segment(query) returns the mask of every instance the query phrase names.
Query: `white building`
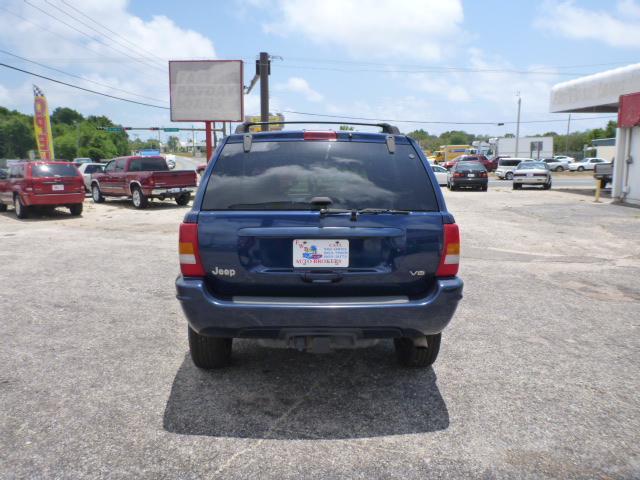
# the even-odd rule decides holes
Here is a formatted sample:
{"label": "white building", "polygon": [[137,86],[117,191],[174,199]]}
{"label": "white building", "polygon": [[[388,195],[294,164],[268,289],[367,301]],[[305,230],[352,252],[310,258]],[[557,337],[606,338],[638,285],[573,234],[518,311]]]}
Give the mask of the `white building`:
{"label": "white building", "polygon": [[558,113],[585,112],[618,112],[618,117],[612,195],[616,200],[640,205],[640,64],[634,64],[565,82],[555,85],[551,90],[550,111]]}

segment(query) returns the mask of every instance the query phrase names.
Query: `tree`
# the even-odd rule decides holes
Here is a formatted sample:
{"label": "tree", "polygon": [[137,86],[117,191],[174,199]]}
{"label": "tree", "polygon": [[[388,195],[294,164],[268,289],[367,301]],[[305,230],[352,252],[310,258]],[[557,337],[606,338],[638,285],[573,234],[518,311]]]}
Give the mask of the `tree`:
{"label": "tree", "polygon": [[167,146],[169,150],[169,151],[173,152],[177,151],[180,144],[179,142],[179,138],[176,136],[170,136],[167,140]]}
{"label": "tree", "polygon": [[75,110],[65,107],[57,107],[53,112],[50,118],[52,123],[55,123],[69,125],[75,125],[75,124],[83,121],[84,117],[80,113]]}
{"label": "tree", "polygon": [[29,150],[35,149],[35,140],[32,123],[23,116],[13,116],[4,121],[0,121],[0,157],[7,158],[26,158]]}

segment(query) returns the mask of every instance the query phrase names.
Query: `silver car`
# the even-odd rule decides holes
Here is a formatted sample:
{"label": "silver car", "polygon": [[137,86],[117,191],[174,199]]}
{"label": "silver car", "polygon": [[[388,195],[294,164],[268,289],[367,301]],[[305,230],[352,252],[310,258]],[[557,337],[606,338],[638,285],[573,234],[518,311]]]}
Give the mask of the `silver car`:
{"label": "silver car", "polygon": [[570,161],[569,163],[568,157],[563,158],[555,157],[553,158],[545,158],[541,161],[545,162],[551,171],[561,172],[569,169]]}
{"label": "silver car", "polygon": [[549,168],[545,162],[531,161],[526,161],[520,163],[513,173],[513,190],[521,189],[523,185],[530,185],[541,186],[546,190],[550,189],[552,185],[552,178]]}
{"label": "silver car", "polygon": [[508,158],[501,158],[495,171],[496,176],[500,179],[504,179],[511,180],[513,177],[513,172],[520,163],[524,161],[530,161],[533,159],[527,158],[518,158],[510,157]]}

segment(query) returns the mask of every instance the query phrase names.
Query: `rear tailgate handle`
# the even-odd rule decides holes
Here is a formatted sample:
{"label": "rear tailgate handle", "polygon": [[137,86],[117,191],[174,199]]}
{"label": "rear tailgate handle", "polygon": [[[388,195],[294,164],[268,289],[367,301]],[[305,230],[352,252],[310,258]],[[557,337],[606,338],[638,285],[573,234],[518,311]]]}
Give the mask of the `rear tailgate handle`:
{"label": "rear tailgate handle", "polygon": [[338,273],[322,273],[318,272],[312,273],[307,272],[302,275],[303,281],[310,283],[322,284],[335,283],[342,279],[342,275]]}

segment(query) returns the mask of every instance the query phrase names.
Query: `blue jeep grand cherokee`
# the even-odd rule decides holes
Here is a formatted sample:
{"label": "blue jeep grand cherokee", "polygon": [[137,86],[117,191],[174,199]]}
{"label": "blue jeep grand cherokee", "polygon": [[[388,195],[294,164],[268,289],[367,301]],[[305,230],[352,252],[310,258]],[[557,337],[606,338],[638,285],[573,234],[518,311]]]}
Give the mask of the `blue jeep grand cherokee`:
{"label": "blue jeep grand cherokee", "polygon": [[179,247],[181,274],[176,280],[177,295],[189,323],[188,332],[191,355],[196,366],[207,369],[221,367],[229,364],[233,338],[257,338],[273,344],[315,352],[369,345],[378,339],[393,338],[399,363],[409,366],[430,366],[438,355],[442,332],[451,319],[462,296],[463,282],[457,277],[459,257],[459,232],[452,215],[447,211],[440,188],[419,146],[392,126],[381,123],[382,133],[365,133],[350,131],[288,131],[249,133],[245,123],[221,143],[208,166],[190,212],[180,226]]}

